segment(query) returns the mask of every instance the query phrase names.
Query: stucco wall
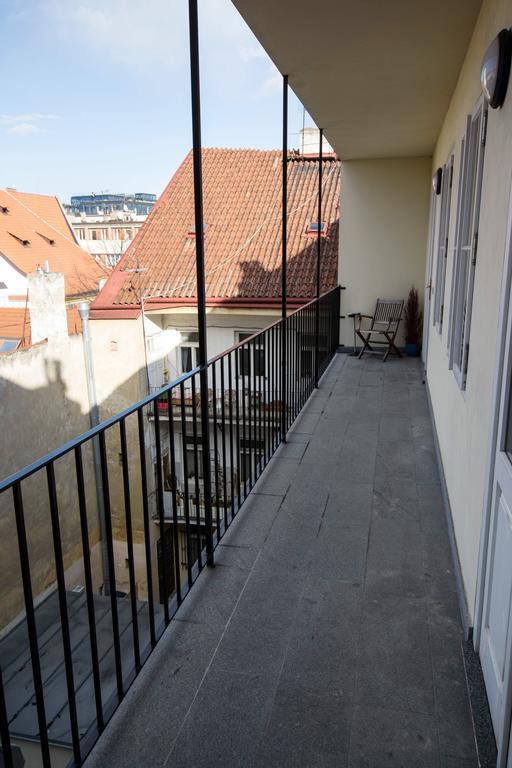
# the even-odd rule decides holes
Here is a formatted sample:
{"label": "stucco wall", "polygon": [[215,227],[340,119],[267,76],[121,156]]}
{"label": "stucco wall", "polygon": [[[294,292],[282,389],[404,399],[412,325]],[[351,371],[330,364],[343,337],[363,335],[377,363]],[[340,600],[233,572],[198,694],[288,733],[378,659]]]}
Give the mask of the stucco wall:
{"label": "stucco wall", "polygon": [[[0,442],[0,474],[2,478],[32,462],[88,428],[89,422],[81,336],[64,337],[49,344],[44,343],[0,358],[0,412],[4,438]],[[45,472],[41,472],[24,482],[22,488],[34,591],[37,596],[55,580],[54,564],[50,555],[53,551]],[[0,499],[0,561],[2,565],[2,599],[0,609],[0,620],[10,620],[21,608],[22,595],[11,494],[5,492]],[[66,568],[81,556],[77,495],[69,479],[74,472],[73,455],[57,461],[55,471],[61,521],[61,530]],[[91,544],[98,540],[97,514],[92,466],[88,452],[84,450],[84,463]]]}
{"label": "stucco wall", "polygon": [[[423,297],[431,169],[431,158],[399,158],[343,162],[340,207],[340,253],[338,274],[341,285],[346,287],[341,296],[341,314],[346,315],[353,312],[372,313],[377,298],[406,298],[411,285],[415,286]],[[354,343],[352,319],[341,320],[341,343],[350,346]],[[403,343],[403,334],[399,335],[399,342]]]}
{"label": "stucco wall", "polygon": [[[442,337],[434,328],[430,330],[428,358],[428,379],[450,502],[469,611],[473,615],[477,574],[477,565],[492,403],[492,389],[496,352],[498,317],[512,167],[512,90],[510,84],[506,100],[502,110],[489,110],[488,129],[485,154],[480,221],[466,392],[459,390],[452,371],[448,369],[447,342],[448,322],[444,323]],[[460,144],[465,128],[466,116],[473,111],[480,96],[479,70],[485,50],[499,30],[512,24],[512,6],[507,0],[485,0],[436,148],[431,170],[443,165],[450,151],[455,151],[455,161],[445,293],[445,318],[449,317],[457,195],[460,166]],[[438,277],[434,273],[434,288]]]}
{"label": "stucco wall", "polygon": [[[4,437],[0,444],[0,478],[4,477],[20,469],[88,429],[90,425],[82,335],[57,337],[51,341],[0,357],[0,412]],[[93,353],[97,392],[102,419],[123,409],[146,393],[143,384],[145,380],[144,357],[139,321],[129,321],[113,329],[106,323],[92,326]],[[44,471],[23,482],[22,487],[33,587],[36,598],[56,581],[46,479]],[[76,489],[74,458],[72,453],[56,462],[55,470],[64,558],[68,588],[84,583],[78,501]],[[23,603],[11,493],[0,496],[0,561],[2,565],[2,600],[0,608],[0,628],[21,610]],[[119,428],[110,431],[107,440],[110,495],[114,538],[126,540],[119,438]],[[83,447],[83,458],[90,539],[93,550],[93,579],[96,588],[102,583],[100,550],[96,545],[100,537],[92,452],[89,444]],[[129,462],[135,544],[143,542],[142,531],[139,451],[136,418],[130,417],[126,422],[129,451]],[[116,570],[121,585],[126,579],[124,546],[116,547]],[[145,581],[140,586],[140,596],[145,594]],[[151,425],[146,421],[148,434]]]}

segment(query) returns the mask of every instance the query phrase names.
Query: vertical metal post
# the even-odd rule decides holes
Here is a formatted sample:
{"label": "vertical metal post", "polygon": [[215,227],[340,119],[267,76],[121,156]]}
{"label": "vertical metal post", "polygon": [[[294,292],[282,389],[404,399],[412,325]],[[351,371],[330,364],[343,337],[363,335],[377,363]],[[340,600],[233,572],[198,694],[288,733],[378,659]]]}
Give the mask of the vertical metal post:
{"label": "vertical metal post", "polygon": [[192,117],[195,219],[197,299],[198,313],[199,351],[201,402],[201,417],[205,516],[207,563],[210,567],[214,565],[213,548],[210,460],[208,396],[207,347],[206,322],[205,285],[202,180],[200,92],[198,18],[197,0],[189,0],[189,26],[190,48]]}
{"label": "vertical metal post", "polygon": [[319,161],[318,184],[318,211],[317,254],[316,283],[316,297],[315,330],[315,387],[318,387],[319,373],[319,337],[320,315],[321,272],[321,258],[322,220],[322,184],[323,158],[322,154],[323,134],[323,129],[319,130]]}
{"label": "vertical metal post", "polygon": [[[90,334],[89,315],[89,302],[81,302],[77,305],[81,321],[83,347],[89,406],[89,416],[91,428],[97,426],[100,421],[95,382],[92,352],[92,343]],[[107,539],[101,468],[99,441],[96,436],[92,441],[92,445],[98,514],[100,522],[103,584],[109,585],[108,557],[106,539]]]}
{"label": "vertical metal post", "polygon": [[288,149],[287,145],[288,133],[288,75],[284,75],[283,80],[283,123],[282,168],[282,289],[282,298],[281,369],[281,398],[282,412],[281,439],[286,443],[286,409],[287,405],[286,388],[287,344],[287,329],[286,325],[287,307],[287,274],[286,270],[287,264],[287,185]]}

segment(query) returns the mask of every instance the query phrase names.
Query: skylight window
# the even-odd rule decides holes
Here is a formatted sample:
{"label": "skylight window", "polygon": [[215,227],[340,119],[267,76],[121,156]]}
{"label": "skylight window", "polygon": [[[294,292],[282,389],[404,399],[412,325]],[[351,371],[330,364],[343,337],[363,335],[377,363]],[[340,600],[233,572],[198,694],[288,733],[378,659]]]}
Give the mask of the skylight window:
{"label": "skylight window", "polygon": [[321,235],[325,235],[326,231],[326,223],[322,222],[314,221],[315,222],[310,222],[307,226],[305,234],[313,234],[317,235],[320,232]]}
{"label": "skylight window", "polygon": [[[187,235],[189,237],[195,237],[196,233],[196,229],[195,225],[194,225],[189,228]],[[205,234],[207,229],[209,225],[207,224],[203,224],[203,235]]]}
{"label": "skylight window", "polygon": [[36,233],[50,245],[53,246],[55,245],[55,240],[46,236],[39,232]]}
{"label": "skylight window", "polygon": [[5,353],[15,351],[18,347],[20,343],[20,339],[7,339],[3,338],[5,339],[0,339],[0,355]]}
{"label": "skylight window", "polygon": [[10,236],[11,236],[21,244],[25,247],[29,246],[30,245],[30,241],[26,239],[24,239],[10,232],[9,231]]}

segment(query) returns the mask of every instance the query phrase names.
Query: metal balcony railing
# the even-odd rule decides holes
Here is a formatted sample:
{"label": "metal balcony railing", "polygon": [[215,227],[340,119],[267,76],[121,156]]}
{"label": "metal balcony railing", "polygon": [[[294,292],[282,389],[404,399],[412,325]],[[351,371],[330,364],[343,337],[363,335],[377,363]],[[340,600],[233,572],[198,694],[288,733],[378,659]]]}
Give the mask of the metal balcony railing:
{"label": "metal balcony railing", "polygon": [[[1,514],[12,515],[21,585],[20,616],[0,638],[0,734],[4,766],[14,766],[13,753],[25,740],[38,744],[42,766],[55,764],[54,750],[70,749],[70,763],[80,766],[206,563],[213,560],[214,550],[330,362],[338,346],[340,288],[334,289],[209,361],[207,368],[210,450],[205,458],[200,412],[200,368],[195,369],[71,441],[0,483]],[[35,564],[41,572],[41,558],[53,560],[51,575],[39,584]],[[48,552],[41,551],[41,522],[48,515]],[[49,598],[38,599],[51,582],[54,586]],[[24,688],[20,684],[20,669],[29,676]]]}

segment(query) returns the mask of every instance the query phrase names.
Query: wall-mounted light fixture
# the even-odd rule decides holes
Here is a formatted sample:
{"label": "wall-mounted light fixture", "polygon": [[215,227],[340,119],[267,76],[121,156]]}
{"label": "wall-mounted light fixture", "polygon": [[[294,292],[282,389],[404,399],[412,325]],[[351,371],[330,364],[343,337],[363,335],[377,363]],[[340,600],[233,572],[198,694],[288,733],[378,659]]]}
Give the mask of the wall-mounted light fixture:
{"label": "wall-mounted light fixture", "polygon": [[442,181],[442,169],[438,168],[434,174],[432,178],[432,185],[435,195],[439,195],[441,191]]}
{"label": "wall-mounted light fixture", "polygon": [[486,52],[482,63],[480,76],[482,89],[486,99],[490,106],[495,109],[502,106],[505,99],[508,83],[511,64],[512,48],[512,32],[508,29],[502,29],[489,46]]}

